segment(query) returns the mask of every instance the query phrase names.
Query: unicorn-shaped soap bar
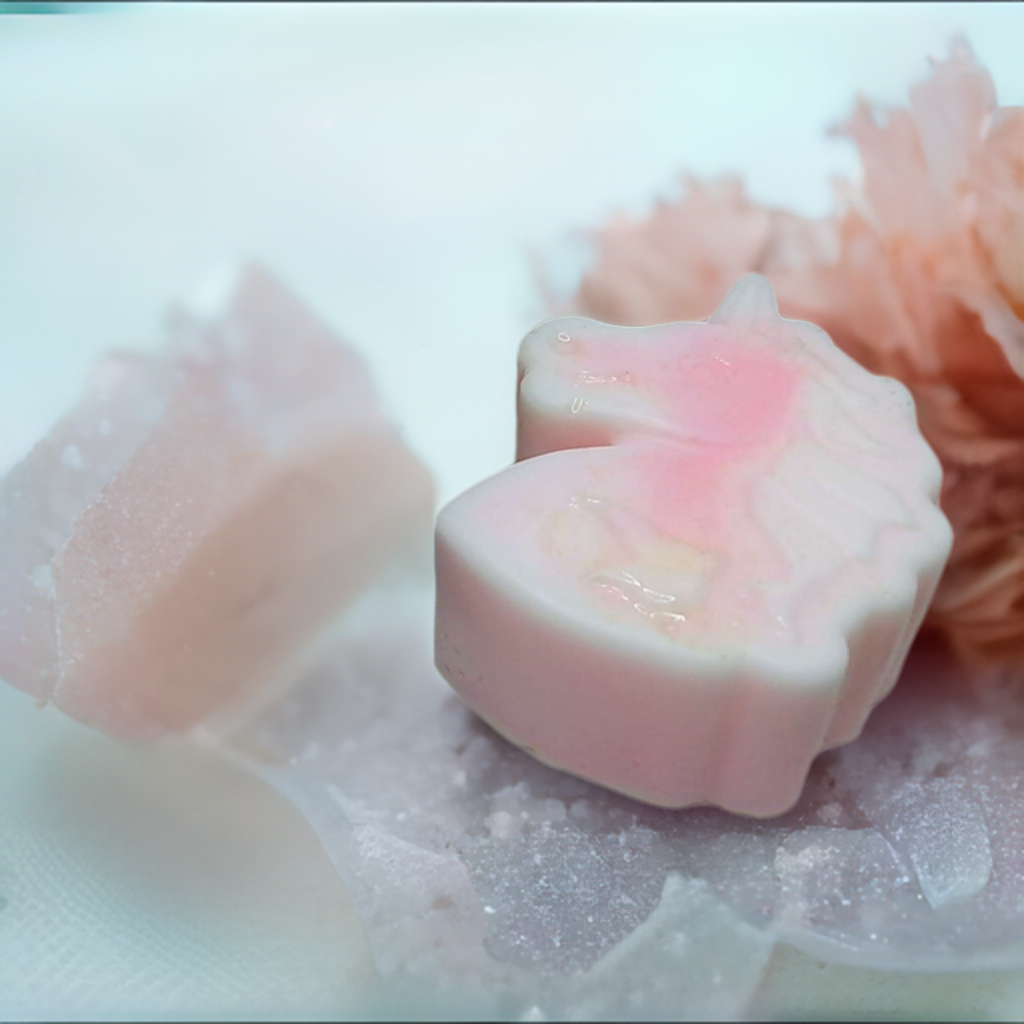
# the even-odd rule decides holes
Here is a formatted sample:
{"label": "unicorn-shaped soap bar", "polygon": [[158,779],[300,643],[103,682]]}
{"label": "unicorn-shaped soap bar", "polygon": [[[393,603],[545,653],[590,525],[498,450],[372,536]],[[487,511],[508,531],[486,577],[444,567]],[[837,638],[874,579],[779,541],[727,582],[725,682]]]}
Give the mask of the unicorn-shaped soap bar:
{"label": "unicorn-shaped soap bar", "polygon": [[870,710],[893,687],[950,551],[951,531],[937,504],[942,469],[917,427],[912,399],[902,384],[870,374],[835,347],[820,328],[779,317],[769,282],[755,275],[742,278],[709,321],[624,329],[573,316],[548,320],[525,337],[519,353],[518,463],[463,494],[442,511],[437,525],[437,666],[466,703],[503,735],[547,764],[666,808],[708,803],[756,817],[781,814],[796,802],[814,756],[857,737]]}

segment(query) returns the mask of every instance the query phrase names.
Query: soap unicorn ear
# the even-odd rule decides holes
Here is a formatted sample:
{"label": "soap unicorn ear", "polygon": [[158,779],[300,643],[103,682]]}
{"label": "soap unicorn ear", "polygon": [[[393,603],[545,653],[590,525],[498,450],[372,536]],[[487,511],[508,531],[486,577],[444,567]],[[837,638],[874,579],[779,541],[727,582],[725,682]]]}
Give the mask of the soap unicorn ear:
{"label": "soap unicorn ear", "polygon": [[777,302],[773,288],[767,278],[761,275],[752,273],[743,276],[732,287],[708,321],[713,324],[728,324],[735,327],[756,322],[766,317],[775,318],[779,316]]}
{"label": "soap unicorn ear", "polygon": [[441,511],[437,528],[437,666],[466,702],[498,731],[545,762],[651,803],[675,807],[707,802],[753,816],[783,813],[797,800],[812,759],[823,749],[856,738],[870,709],[893,685],[949,552],[950,530],[935,502],[941,477],[936,458],[919,435],[908,393],[897,383],[874,377],[836,349],[820,328],[780,317],[768,279],[751,274],[738,282],[709,321],[625,329],[573,316],[547,321],[529,334],[519,350],[518,464],[479,485]]}

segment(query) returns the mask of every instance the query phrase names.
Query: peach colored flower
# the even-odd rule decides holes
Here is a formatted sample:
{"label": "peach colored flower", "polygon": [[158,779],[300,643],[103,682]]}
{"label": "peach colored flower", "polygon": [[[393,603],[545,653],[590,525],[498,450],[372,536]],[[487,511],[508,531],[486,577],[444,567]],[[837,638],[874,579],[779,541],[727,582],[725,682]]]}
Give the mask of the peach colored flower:
{"label": "peach colored flower", "polygon": [[681,202],[660,205],[644,220],[616,219],[596,233],[598,257],[570,304],[600,318],[627,325],[706,317],[740,274],[755,269],[772,279],[783,314],[816,322],[868,369],[900,378],[915,395],[921,428],[945,464],[943,506],[955,529],[954,551],[928,618],[930,625],[942,630],[965,663],[1004,669],[1024,681],[1024,108],[997,108],[993,81],[963,39],[956,39],[946,60],[934,63],[930,77],[910,90],[910,108],[877,112],[861,98],[841,131],[857,144],[864,170],[859,188],[840,182],[837,215],[817,221],[750,203],[739,180],[689,181]]}

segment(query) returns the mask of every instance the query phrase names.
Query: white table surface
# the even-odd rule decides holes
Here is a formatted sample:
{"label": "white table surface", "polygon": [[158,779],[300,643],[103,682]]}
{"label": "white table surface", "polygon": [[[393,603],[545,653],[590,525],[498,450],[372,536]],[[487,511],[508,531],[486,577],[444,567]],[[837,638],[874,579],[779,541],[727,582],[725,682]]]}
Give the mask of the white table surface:
{"label": "white table surface", "polygon": [[[679,172],[741,172],[756,199],[818,215],[831,207],[830,176],[857,171],[851,145],[824,137],[824,129],[849,111],[856,90],[879,102],[898,103],[956,30],[964,30],[995,79],[1002,103],[1024,103],[1024,7],[1006,4],[742,5],[260,5],[101,7],[91,14],[0,16],[0,473],[21,455],[73,399],[94,356],[111,345],[153,345],[164,306],[222,262],[255,255],[276,270],[369,357],[390,409],[438,476],[442,501],[506,464],[512,455],[514,354],[520,336],[544,311],[530,278],[528,251],[553,252],[571,232],[676,191]],[[192,749],[122,747],[0,687],[0,1017],[237,1014],[338,1014],[369,977],[370,967],[347,897],[302,818],[275,794]],[[1021,978],[902,979],[807,964],[785,955],[774,963],[764,991],[818,1005],[888,1009],[898,1014],[1018,1016],[1024,1000]]]}

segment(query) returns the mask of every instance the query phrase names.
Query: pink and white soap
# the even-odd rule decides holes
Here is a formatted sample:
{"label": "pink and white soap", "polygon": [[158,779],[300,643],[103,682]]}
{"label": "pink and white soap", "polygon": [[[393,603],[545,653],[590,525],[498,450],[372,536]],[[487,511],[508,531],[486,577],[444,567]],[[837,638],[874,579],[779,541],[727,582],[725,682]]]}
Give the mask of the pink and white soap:
{"label": "pink and white soap", "polygon": [[275,277],[255,265],[227,277],[197,304],[178,310],[169,344],[158,355],[112,354],[98,365],[79,404],[0,483],[0,678],[111,734],[151,736],[187,728],[215,712],[236,705],[280,675],[305,645],[418,527],[428,534],[434,497],[431,477],[384,415],[363,361]]}
{"label": "pink and white soap", "polygon": [[436,663],[466,703],[500,733],[545,763],[647,802],[668,807],[709,804],[757,817],[782,814],[796,802],[814,756],[857,737],[870,710],[893,686],[948,556],[952,531],[937,505],[941,466],[918,431],[912,399],[901,384],[866,372],[811,324],[780,318],[769,282],[753,274],[740,280],[709,321],[624,329],[573,316],[548,320],[530,333],[519,348],[518,463],[460,496],[440,513],[436,534]]}

